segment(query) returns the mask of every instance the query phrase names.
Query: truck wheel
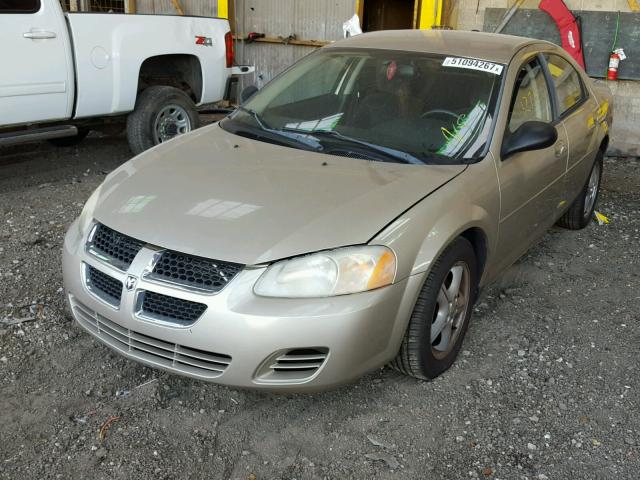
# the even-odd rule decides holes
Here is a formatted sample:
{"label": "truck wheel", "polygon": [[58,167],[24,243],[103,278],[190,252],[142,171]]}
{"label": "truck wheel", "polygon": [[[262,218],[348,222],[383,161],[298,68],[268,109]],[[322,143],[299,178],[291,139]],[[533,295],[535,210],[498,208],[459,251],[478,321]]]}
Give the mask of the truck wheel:
{"label": "truck wheel", "polygon": [[199,118],[194,103],[188,95],[177,88],[166,86],[151,86],[144,90],[137,98],[134,111],[127,118],[127,135],[130,148],[134,154],[138,154],[156,145],[167,141],[179,135],[192,131],[199,126]]}
{"label": "truck wheel", "polygon": [[78,134],[74,136],[50,139],[48,141],[49,143],[58,147],[68,147],[77,145],[83,141],[89,133],[91,131],[88,129],[78,129]]}

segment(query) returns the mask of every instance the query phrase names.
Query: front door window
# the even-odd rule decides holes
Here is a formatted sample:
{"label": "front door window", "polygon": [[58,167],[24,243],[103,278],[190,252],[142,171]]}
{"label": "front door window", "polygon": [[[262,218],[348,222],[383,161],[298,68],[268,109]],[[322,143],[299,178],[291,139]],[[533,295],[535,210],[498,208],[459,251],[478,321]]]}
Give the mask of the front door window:
{"label": "front door window", "polygon": [[552,111],[551,102],[543,68],[538,59],[535,58],[520,69],[516,81],[513,96],[510,105],[508,128],[511,133],[515,132],[519,126],[528,121],[533,121],[552,122]]}

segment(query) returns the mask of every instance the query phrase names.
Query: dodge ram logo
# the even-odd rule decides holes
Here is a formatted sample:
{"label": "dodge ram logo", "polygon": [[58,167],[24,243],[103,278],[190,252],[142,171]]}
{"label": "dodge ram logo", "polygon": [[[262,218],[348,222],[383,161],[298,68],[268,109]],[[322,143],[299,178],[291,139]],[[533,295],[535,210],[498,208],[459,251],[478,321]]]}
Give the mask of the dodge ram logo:
{"label": "dodge ram logo", "polygon": [[125,281],[125,286],[127,290],[128,291],[132,291],[135,287],[137,283],[137,277],[132,275],[128,275]]}
{"label": "dodge ram logo", "polygon": [[195,36],[196,41],[196,45],[211,46],[213,45],[212,38],[203,36]]}

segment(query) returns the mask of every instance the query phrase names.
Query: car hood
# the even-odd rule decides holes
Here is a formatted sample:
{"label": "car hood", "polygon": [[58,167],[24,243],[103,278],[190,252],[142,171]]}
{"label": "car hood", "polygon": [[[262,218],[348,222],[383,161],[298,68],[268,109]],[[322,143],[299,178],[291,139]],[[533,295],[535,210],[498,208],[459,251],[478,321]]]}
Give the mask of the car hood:
{"label": "car hood", "polygon": [[93,215],[96,220],[122,233],[157,246],[195,255],[245,264],[258,264],[300,254],[348,245],[365,243],[402,212],[464,170],[465,165],[430,166],[387,163],[339,157],[274,145],[241,137],[225,131],[216,124],[178,138],[150,150],[124,164],[108,176],[100,189]]}

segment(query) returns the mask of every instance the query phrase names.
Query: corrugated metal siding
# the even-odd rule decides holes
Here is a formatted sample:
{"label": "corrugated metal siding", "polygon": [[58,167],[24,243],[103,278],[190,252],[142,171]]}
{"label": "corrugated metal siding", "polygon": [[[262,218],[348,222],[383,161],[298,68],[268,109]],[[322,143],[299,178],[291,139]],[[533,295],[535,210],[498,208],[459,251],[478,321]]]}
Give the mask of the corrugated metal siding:
{"label": "corrugated metal siding", "polygon": [[[342,24],[355,13],[356,0],[236,0],[236,33],[244,37],[250,31],[264,33],[269,37],[287,37],[293,34],[300,40],[319,40],[330,41],[342,38]],[[236,56],[238,63],[256,65],[255,79],[248,75],[240,82],[245,85],[255,83],[259,88],[279,73],[299,59],[314,51],[314,47],[262,43],[244,44],[241,41],[237,47]]]}
{"label": "corrugated metal siding", "polygon": [[[180,3],[186,15],[206,16],[217,17],[217,0],[180,0]],[[177,14],[175,9],[171,0],[137,0],[136,7],[138,13],[149,14]]]}
{"label": "corrugated metal siding", "polygon": [[238,44],[238,63],[251,65],[255,65],[257,72],[253,75],[248,75],[241,77],[240,89],[248,85],[255,84],[258,88],[262,88],[267,82],[301,58],[316,50],[314,47],[301,46],[295,45],[283,45],[264,43],[257,43],[244,46],[244,54],[242,51],[243,46]]}
{"label": "corrugated metal siding", "polygon": [[[355,8],[355,0],[236,0],[237,13],[244,13],[244,24],[247,31],[257,31],[268,33],[272,36],[287,36],[293,32],[301,39],[320,40],[334,40],[342,36],[342,23],[353,15]],[[243,20],[242,15],[237,16],[240,24]]]}
{"label": "corrugated metal siding", "polygon": [[[297,39],[330,41],[342,38],[342,24],[355,13],[356,0],[229,0],[230,5],[235,4],[236,20],[235,30],[237,35],[245,37],[248,32],[261,32],[270,37],[287,37],[295,33]],[[241,77],[239,88],[253,83],[260,88],[271,79],[296,61],[315,50],[315,47],[262,43],[246,44],[238,42],[236,48],[236,63],[256,65],[256,74]],[[186,14],[193,15],[217,16],[217,2],[213,0],[180,0]],[[171,14],[177,13],[170,0],[137,0],[137,12],[142,13]]]}

